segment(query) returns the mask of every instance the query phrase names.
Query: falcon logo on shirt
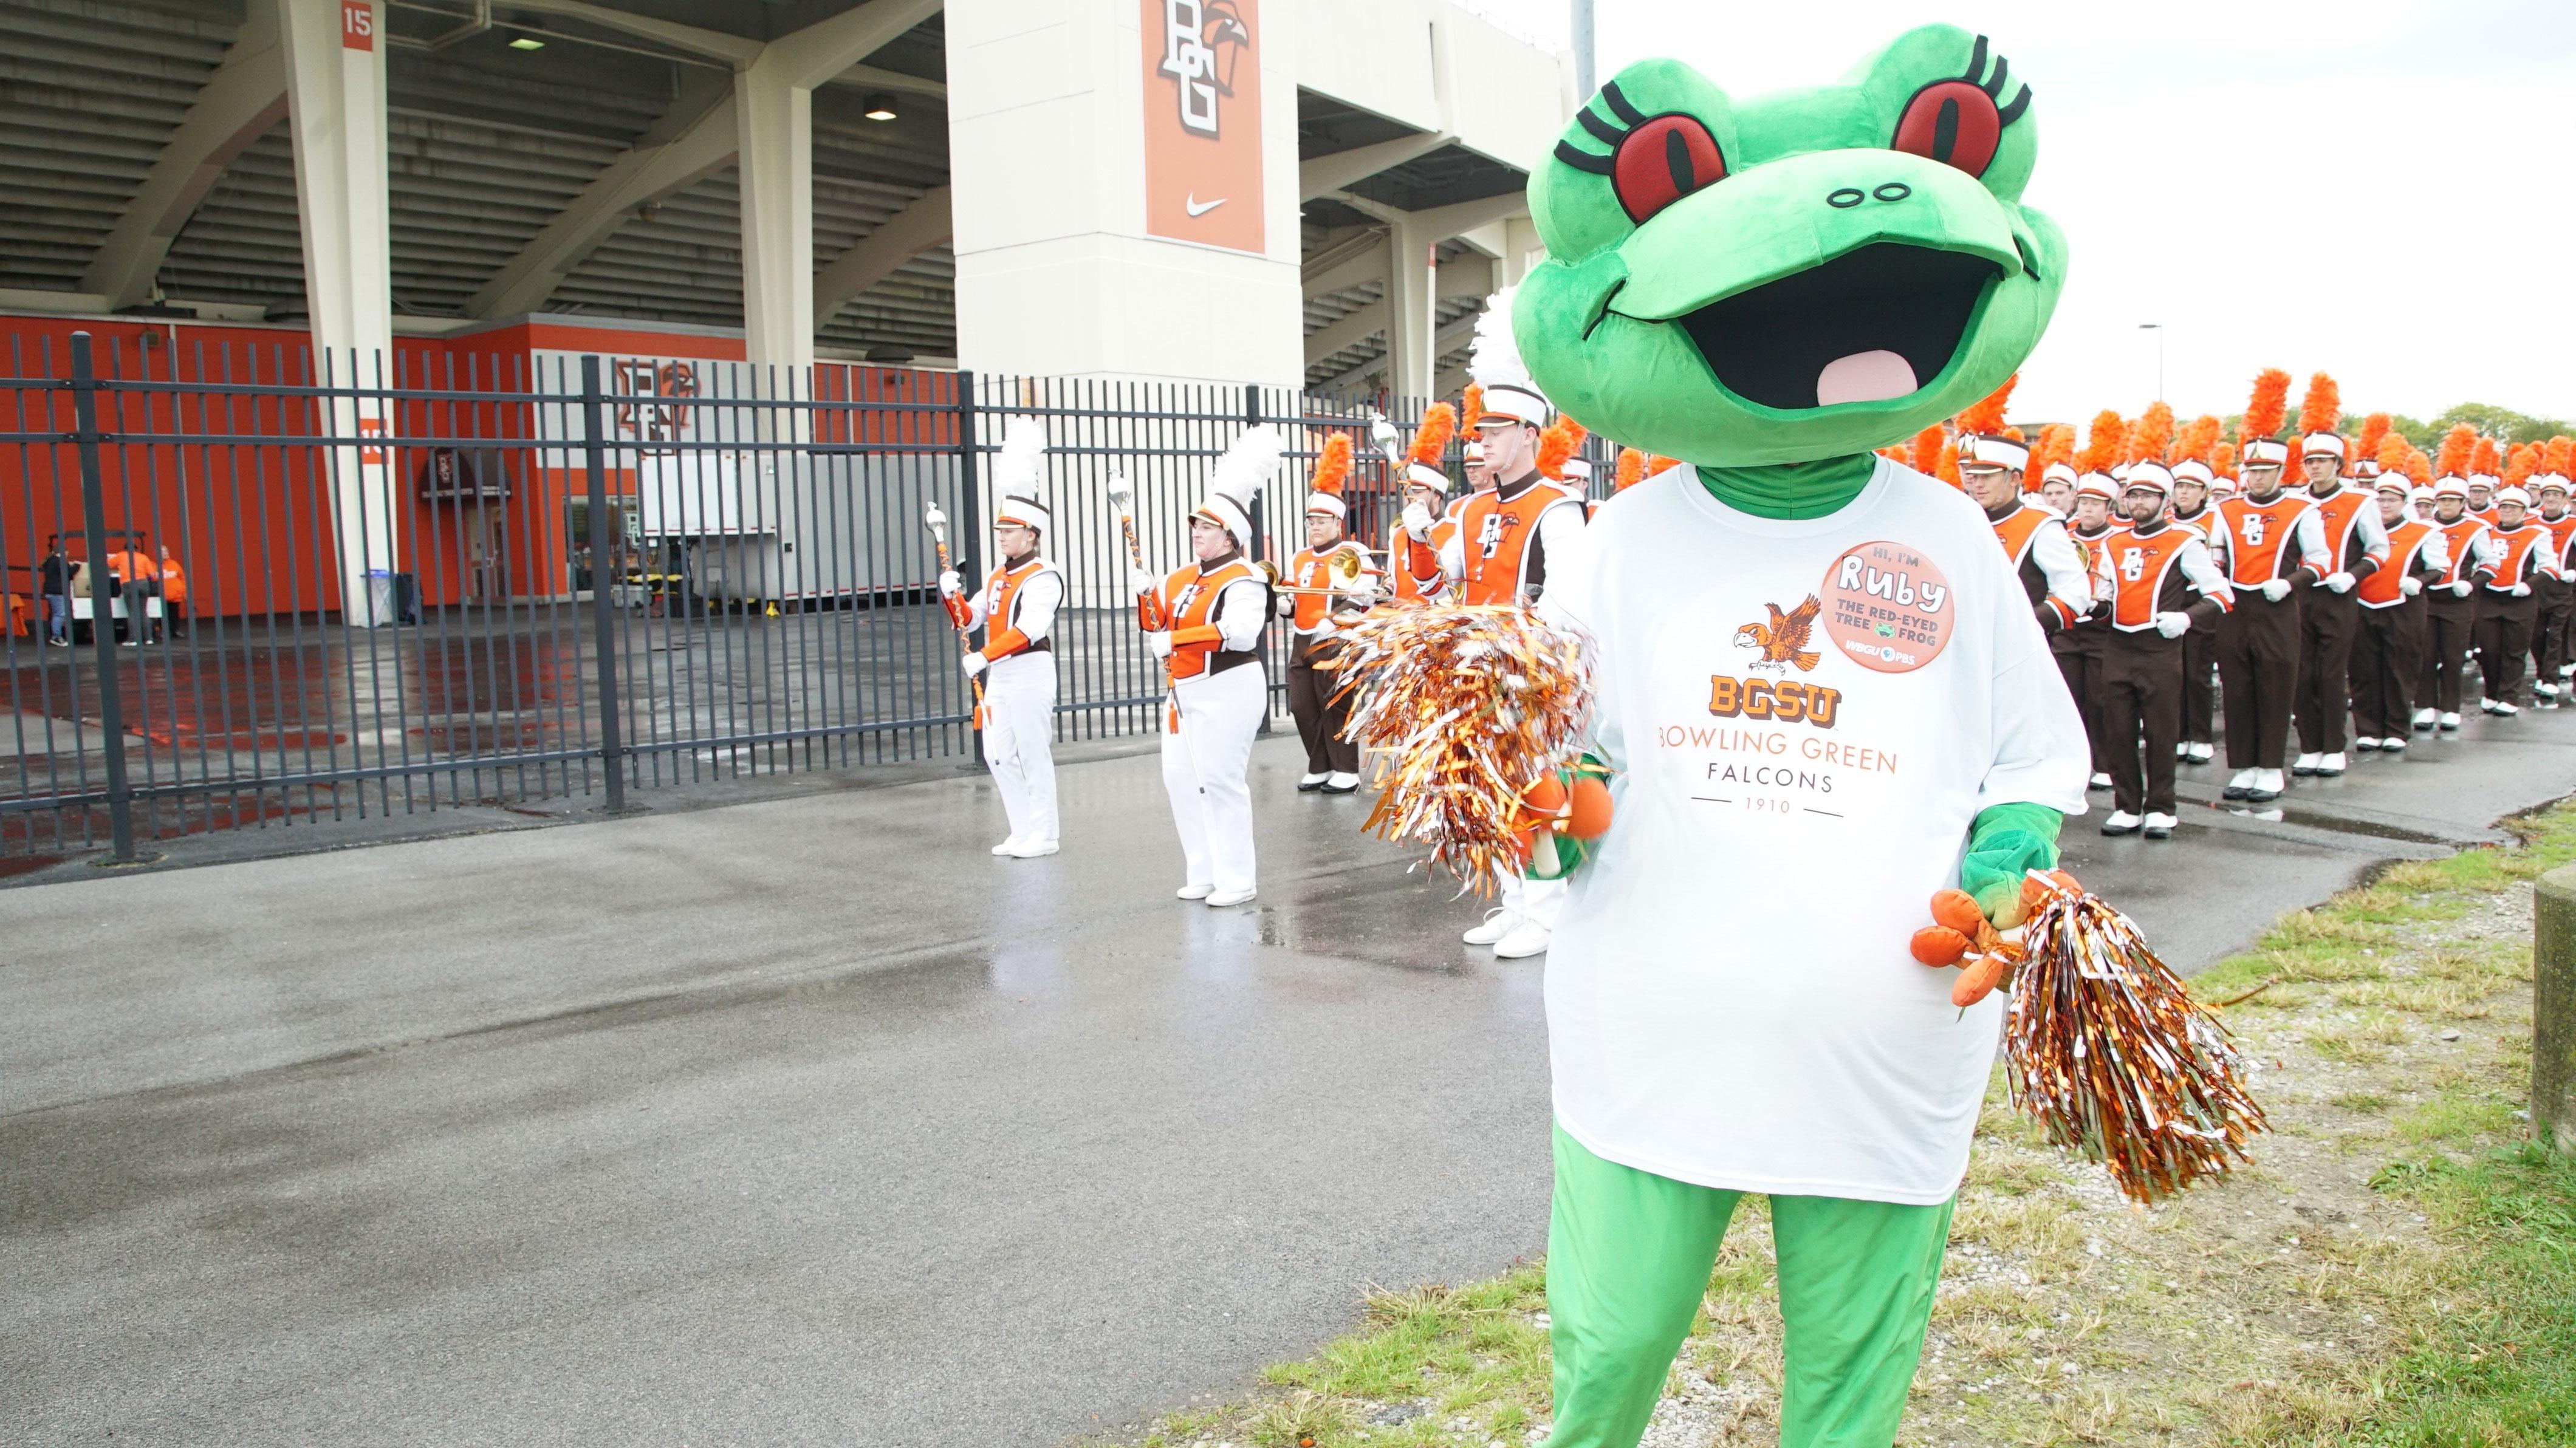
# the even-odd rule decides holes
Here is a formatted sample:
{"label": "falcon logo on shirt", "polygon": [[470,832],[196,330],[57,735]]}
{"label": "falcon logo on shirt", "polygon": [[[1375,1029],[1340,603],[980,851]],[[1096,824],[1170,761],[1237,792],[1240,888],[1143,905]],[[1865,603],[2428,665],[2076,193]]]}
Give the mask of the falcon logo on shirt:
{"label": "falcon logo on shirt", "polygon": [[1735,647],[1755,650],[1760,656],[1750,667],[1786,673],[1792,663],[1800,672],[1811,671],[1821,659],[1820,653],[1807,649],[1812,629],[1821,609],[1819,598],[1812,593],[1794,609],[1785,613],[1775,604],[1765,603],[1768,619],[1742,625],[1734,636]]}

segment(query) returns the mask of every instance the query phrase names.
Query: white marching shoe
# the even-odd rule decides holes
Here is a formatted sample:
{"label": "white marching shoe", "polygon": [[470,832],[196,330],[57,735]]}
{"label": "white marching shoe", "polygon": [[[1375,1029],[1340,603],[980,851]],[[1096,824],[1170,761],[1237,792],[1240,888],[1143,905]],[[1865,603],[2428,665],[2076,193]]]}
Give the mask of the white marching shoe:
{"label": "white marching shoe", "polygon": [[2347,756],[2341,751],[2321,755],[2315,770],[2316,775],[2327,777],[2336,777],[2345,773],[2348,766]]}
{"label": "white marching shoe", "polygon": [[2105,772],[2095,772],[2090,777],[2087,788],[2096,790],[2112,788],[2112,778]]}
{"label": "white marching shoe", "polygon": [[2512,717],[2519,714],[2519,708],[2510,702],[2490,698],[2481,700],[2481,709],[2488,714],[2500,717]]}
{"label": "white marching shoe", "polygon": [[2206,764],[2213,761],[2215,754],[2214,744],[2206,742],[2193,742],[2185,746],[2187,762],[2194,764]]}
{"label": "white marching shoe", "polygon": [[2107,836],[2125,835],[2138,831],[2143,822],[2142,816],[2115,810],[2103,820],[2099,832]]}
{"label": "white marching shoe", "polygon": [[1313,792],[1322,788],[1330,777],[1329,772],[1316,772],[1303,775],[1298,781],[1297,788],[1299,792]]}
{"label": "white marching shoe", "polygon": [[2262,769],[2257,772],[2257,777],[2245,797],[2250,801],[2263,802],[2280,799],[2285,787],[2284,772],[2279,769]]}
{"label": "white marching shoe", "polygon": [[1356,772],[1336,771],[1330,774],[1322,787],[1324,792],[1334,794],[1350,794],[1357,790],[1359,783],[1359,776]]}
{"label": "white marching shoe", "polygon": [[2296,776],[2309,776],[2318,772],[2319,765],[2324,756],[2321,752],[2309,752],[2298,755],[2291,765],[2290,772]]}
{"label": "white marching shoe", "polygon": [[1012,836],[990,848],[990,854],[996,857],[1011,857],[1020,842],[1017,836]]}
{"label": "white marching shoe", "polygon": [[2457,732],[2461,726],[2461,717],[2459,713],[2447,711],[2440,714],[2438,727],[2443,732]]}
{"label": "white marching shoe", "polygon": [[2421,732],[2429,731],[2436,727],[2439,717],[2438,711],[2432,708],[2420,708],[2413,713],[2410,724],[2414,730]]}
{"label": "white marching shoe", "polygon": [[2382,739],[2380,744],[2381,751],[2385,753],[2402,753],[2408,748],[2409,740],[2406,736],[2399,736]]}
{"label": "white marching shoe", "polygon": [[1509,909],[1498,907],[1489,911],[1484,921],[1477,926],[1469,929],[1462,934],[1463,942],[1470,945],[1490,946],[1504,939],[1520,921],[1520,917]]}
{"label": "white marching shoe", "polygon": [[1494,954],[1499,959],[1521,959],[1544,953],[1549,947],[1551,935],[1549,928],[1534,920],[1524,918],[1519,920],[1512,930],[1494,944]]}
{"label": "white marching shoe", "polygon": [[1008,852],[1009,857],[1023,859],[1039,858],[1054,855],[1059,852],[1059,842],[1051,839],[1023,841],[1014,844]]}
{"label": "white marching shoe", "polygon": [[2230,777],[2222,792],[2223,798],[2230,800],[2244,799],[2258,779],[2261,771],[2253,767],[2238,771]]}
{"label": "white marching shoe", "polygon": [[2354,749],[2359,752],[2377,752],[2382,746],[2382,741],[2375,737],[2356,737],[2353,741]]}
{"label": "white marching shoe", "polygon": [[2176,816],[2150,810],[2144,815],[2141,832],[2144,838],[2158,840],[2169,839],[2178,823]]}
{"label": "white marching shoe", "polygon": [[1214,892],[1213,884],[1195,883],[1183,884],[1175,891],[1176,898],[1186,901],[1199,901],[1208,899]]}
{"label": "white marching shoe", "polygon": [[1211,908],[1222,908],[1246,904],[1256,898],[1257,890],[1250,888],[1240,890],[1209,894],[1204,902]]}

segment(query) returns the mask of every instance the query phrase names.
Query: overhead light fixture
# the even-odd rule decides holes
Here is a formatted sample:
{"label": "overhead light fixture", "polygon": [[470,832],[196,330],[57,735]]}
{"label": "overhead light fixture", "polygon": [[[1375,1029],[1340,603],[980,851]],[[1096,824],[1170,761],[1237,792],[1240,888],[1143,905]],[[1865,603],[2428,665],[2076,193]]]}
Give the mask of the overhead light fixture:
{"label": "overhead light fixture", "polygon": [[893,97],[884,93],[869,97],[863,116],[872,121],[884,122],[898,119],[898,114]]}
{"label": "overhead light fixture", "polygon": [[511,39],[507,43],[509,48],[522,51],[535,51],[544,48],[545,42],[522,34]]}

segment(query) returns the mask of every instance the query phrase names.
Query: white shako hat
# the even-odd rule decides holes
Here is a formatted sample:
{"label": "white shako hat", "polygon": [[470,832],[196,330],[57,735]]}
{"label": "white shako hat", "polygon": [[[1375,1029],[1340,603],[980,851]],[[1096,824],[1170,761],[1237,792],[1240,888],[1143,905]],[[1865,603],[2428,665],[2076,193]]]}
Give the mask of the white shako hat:
{"label": "white shako hat", "polygon": [[2468,486],[2473,490],[2483,486],[2492,492],[2498,485],[2499,479],[2494,475],[2479,473],[2471,473],[2467,479]]}
{"label": "white shako hat", "polygon": [[1981,434],[1970,434],[1964,439],[1956,460],[1960,470],[1996,470],[2027,471],[2029,451],[2026,445],[2005,437]]}
{"label": "white shako hat", "polygon": [[2382,470],[2378,462],[2370,458],[2361,458],[2354,461],[2352,465],[2353,474],[2357,479],[2368,480],[2379,476]]}
{"label": "white shako hat", "polygon": [[2077,497],[2089,495],[2109,500],[2116,500],[2119,485],[2115,479],[2102,473],[2087,473],[2074,485]]}
{"label": "white shako hat", "polygon": [[1353,448],[1348,434],[1336,432],[1327,438],[1320,451],[1311,477],[1305,506],[1307,515],[1324,514],[1339,520],[1347,519],[1347,505],[1342,495],[1353,454]]}
{"label": "white shako hat", "polygon": [[1590,461],[1577,457],[1569,457],[1560,466],[1560,481],[1576,484],[1588,484],[1594,478],[1594,469]]}
{"label": "white shako hat", "polygon": [[2131,465],[2121,482],[2123,492],[2144,488],[2157,492],[2170,500],[2174,481],[2173,474],[2160,462],[2143,460]]}
{"label": "white shako hat", "polygon": [[1038,497],[1042,484],[1043,458],[1049,445],[1042,421],[1034,417],[1014,416],[1005,421],[1004,440],[992,472],[998,497],[994,517],[995,525],[1018,524],[1046,533],[1051,530],[1051,514]]}
{"label": "white shako hat", "polygon": [[1552,418],[1552,408],[1528,372],[1518,348],[1511,315],[1516,288],[1506,287],[1490,296],[1474,327],[1468,370],[1470,377],[1482,388],[1481,416],[1461,420],[1470,429],[1489,424],[1520,423],[1543,428]]}
{"label": "white shako hat", "polygon": [[2197,482],[2205,488],[2214,485],[2214,475],[2208,465],[2196,458],[2186,458],[2175,464],[2171,470],[2172,479],[2176,483],[2187,481]]}
{"label": "white shako hat", "polygon": [[1274,427],[1262,425],[1248,429],[1236,439],[1214,465],[1206,499],[1191,517],[1217,523],[1231,534],[1239,548],[1250,549],[1252,538],[1251,514],[1259,493],[1279,465],[1285,450],[1285,437]]}
{"label": "white shako hat", "polygon": [[2216,476],[2210,485],[2211,494],[2216,497],[2232,497],[2241,493],[2240,485],[2235,477],[2222,474]]}
{"label": "white shako hat", "polygon": [[2071,464],[2061,461],[2050,463],[2043,472],[2041,482],[2061,481],[2072,487],[2079,485],[2079,476]]}
{"label": "white shako hat", "polygon": [[2526,490],[2518,486],[2506,486],[2496,490],[2491,499],[2492,504],[2500,506],[2506,503],[2517,503],[2527,508],[2531,503],[2531,496]]}
{"label": "white shako hat", "polygon": [[2468,480],[2456,475],[2444,475],[2436,481],[2431,490],[2432,496],[2437,499],[2447,496],[2467,500],[2469,496]]}
{"label": "white shako hat", "polygon": [[2563,493],[2569,491],[2569,480],[2563,476],[2555,473],[2541,473],[2534,476],[2530,481],[2531,490],[2535,496],[2540,493],[2555,489]]}
{"label": "white shako hat", "polygon": [[2244,443],[2240,459],[2240,467],[2270,466],[2285,467],[2288,461],[2289,453],[2286,444],[2270,439],[2255,439]]}
{"label": "white shako hat", "polygon": [[2392,470],[2381,473],[2375,480],[2375,491],[2397,493],[2402,497],[2411,495],[2412,482],[2404,473]]}
{"label": "white shako hat", "polygon": [[2338,433],[2326,431],[2308,433],[2302,443],[2302,458],[2318,456],[2332,456],[2340,460],[2347,455],[2347,446],[2344,438]]}
{"label": "white shako hat", "polygon": [[1405,478],[1406,487],[1425,488],[1445,498],[1450,488],[1450,480],[1447,474],[1439,469],[1419,463],[1408,463]]}
{"label": "white shako hat", "polygon": [[1466,464],[1480,464],[1483,460],[1483,447],[1480,440],[1471,435],[1462,444],[1462,459]]}
{"label": "white shako hat", "polygon": [[2416,482],[2408,490],[2407,496],[2410,505],[2431,503],[2435,496],[2435,491],[2431,486]]}

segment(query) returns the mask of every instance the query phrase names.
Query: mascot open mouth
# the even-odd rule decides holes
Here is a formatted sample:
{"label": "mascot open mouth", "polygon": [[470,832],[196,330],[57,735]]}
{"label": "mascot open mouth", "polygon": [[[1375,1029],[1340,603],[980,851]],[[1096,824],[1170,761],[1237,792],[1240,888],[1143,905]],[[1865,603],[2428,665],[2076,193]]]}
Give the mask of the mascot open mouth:
{"label": "mascot open mouth", "polygon": [[1749,402],[1784,411],[1905,397],[1940,375],[1957,353],[1982,297],[2004,272],[1984,256],[1881,241],[1778,280],[1720,299],[1677,318],[1724,387]]}

